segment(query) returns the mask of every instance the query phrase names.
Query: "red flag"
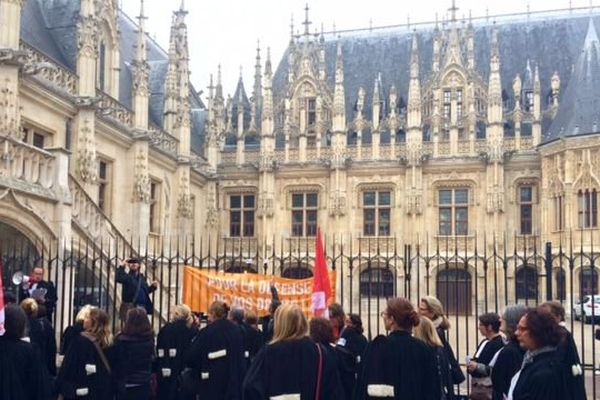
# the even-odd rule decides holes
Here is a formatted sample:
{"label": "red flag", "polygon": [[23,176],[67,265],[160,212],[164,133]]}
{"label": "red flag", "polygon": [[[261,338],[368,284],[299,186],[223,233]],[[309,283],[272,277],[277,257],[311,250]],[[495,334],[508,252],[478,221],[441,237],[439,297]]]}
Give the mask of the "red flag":
{"label": "red flag", "polygon": [[3,335],[5,331],[4,327],[5,319],[5,312],[4,307],[5,309],[4,300],[4,294],[3,281],[2,277],[4,270],[1,255],[0,257],[0,336],[2,336]]}
{"label": "red flag", "polygon": [[317,228],[317,235],[315,255],[315,264],[313,281],[312,300],[312,306],[313,316],[318,317],[328,317],[328,305],[329,301],[332,297],[331,288],[324,250],[323,241],[320,228]]}

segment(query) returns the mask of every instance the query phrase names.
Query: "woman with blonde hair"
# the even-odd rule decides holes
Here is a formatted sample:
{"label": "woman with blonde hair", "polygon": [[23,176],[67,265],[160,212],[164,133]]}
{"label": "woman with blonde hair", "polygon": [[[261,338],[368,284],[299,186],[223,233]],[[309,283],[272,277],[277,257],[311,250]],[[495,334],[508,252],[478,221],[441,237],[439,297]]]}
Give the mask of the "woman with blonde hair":
{"label": "woman with blonde hair", "polygon": [[343,399],[343,393],[339,377],[335,358],[326,351],[323,346],[312,341],[308,334],[308,322],[300,307],[292,304],[282,304],[276,311],[274,315],[274,331],[273,338],[261,351],[253,361],[244,381],[243,387],[245,400],[265,400],[275,398],[306,399]]}
{"label": "woman with blonde hair", "polygon": [[66,399],[75,399],[84,397],[88,399],[111,399],[113,395],[113,388],[111,384],[111,369],[106,352],[112,343],[112,335],[110,330],[108,313],[93,306],[83,324],[84,330],[79,336],[75,337],[66,354],[57,378],[57,386],[60,394]]}
{"label": "woman with blonde hair", "polygon": [[422,341],[430,348],[434,355],[438,373],[438,380],[436,384],[439,388],[440,392],[440,400],[444,400],[448,399],[448,395],[451,391],[451,380],[449,364],[446,355],[442,341],[440,340],[435,327],[431,320],[427,317],[421,316],[419,325],[414,328],[414,337]]}
{"label": "woman with blonde hair", "polygon": [[89,314],[93,306],[87,304],[82,307],[77,314],[74,321],[73,325],[68,326],[64,331],[61,338],[61,345],[60,354],[64,356],[75,337],[79,336],[83,330],[83,325],[85,320]]}
{"label": "woman with blonde hair", "polygon": [[192,327],[194,320],[190,307],[184,304],[180,304],[175,306],[171,314],[171,320],[160,329],[157,338],[157,357],[155,365],[155,369],[158,379],[158,399],[173,400],[178,398],[178,378],[184,367],[184,360],[183,356],[190,345],[197,331]]}
{"label": "woman with blonde hair", "polygon": [[445,314],[443,306],[439,299],[433,296],[426,296],[421,298],[421,301],[419,305],[419,314],[430,319],[434,325],[437,333],[443,345],[450,368],[451,376],[451,381],[448,386],[450,390],[448,397],[448,399],[454,399],[453,385],[459,384],[465,381],[466,378],[456,358],[448,339],[448,331],[450,328],[450,323]]}

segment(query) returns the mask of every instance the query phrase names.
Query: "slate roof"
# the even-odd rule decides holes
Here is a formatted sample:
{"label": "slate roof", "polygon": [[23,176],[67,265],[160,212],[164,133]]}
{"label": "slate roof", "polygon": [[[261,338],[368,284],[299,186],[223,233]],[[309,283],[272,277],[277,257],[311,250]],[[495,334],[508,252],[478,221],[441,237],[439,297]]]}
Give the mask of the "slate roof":
{"label": "slate roof", "polygon": [[[548,17],[544,15],[537,18],[516,17],[494,25],[490,22],[474,20],[475,65],[482,78],[488,82],[492,31],[494,27],[498,30],[500,53],[502,86],[506,96],[514,102],[512,82],[518,72],[523,82],[523,89],[529,84],[531,73],[527,71],[528,59],[531,71],[538,67],[541,81],[543,109],[545,109],[546,96],[550,90],[550,81],[554,71],[558,72],[561,82],[561,109],[569,99],[568,94],[573,65],[577,62],[586,35],[590,14],[565,11]],[[399,101],[407,101],[410,72],[410,61],[412,30],[402,27],[378,32],[362,32],[355,34],[343,34],[339,39],[333,34],[326,35],[325,45],[326,49],[327,77],[330,88],[334,87],[336,47],[338,39],[342,42],[347,121],[352,121],[359,86],[366,90],[364,115],[370,119],[374,80],[380,72],[383,90],[381,95],[387,102],[391,85],[395,85],[398,91]],[[419,50],[421,86],[425,87],[431,74],[434,26],[417,27]],[[286,94],[289,46],[275,71],[273,83],[275,102],[280,102]],[[600,17],[597,13],[592,16],[594,26],[600,26]],[[600,96],[600,91],[594,92]]]}
{"label": "slate roof", "polygon": [[561,100],[557,114],[551,126],[544,136],[544,142],[550,142],[562,137],[568,137],[600,132],[599,128],[600,120],[600,45],[594,24],[590,20],[587,34],[581,50],[575,63],[574,70],[566,90]]}
{"label": "slate roof", "polygon": [[[21,19],[21,39],[72,71],[76,71],[77,39],[77,30],[76,23],[80,8],[80,2],[76,0],[30,0],[25,3]],[[147,45],[147,57],[150,67],[150,83],[149,118],[151,123],[162,127],[163,117],[164,95],[164,83],[167,70],[168,56],[167,52],[148,36]],[[132,109],[132,78],[131,63],[135,56],[135,45],[137,41],[137,24],[126,14],[119,12],[118,23],[120,34],[120,52],[119,101],[128,108]],[[190,85],[191,92],[192,118],[192,150],[201,155],[204,133],[204,119],[200,118],[205,107],[200,97]]]}

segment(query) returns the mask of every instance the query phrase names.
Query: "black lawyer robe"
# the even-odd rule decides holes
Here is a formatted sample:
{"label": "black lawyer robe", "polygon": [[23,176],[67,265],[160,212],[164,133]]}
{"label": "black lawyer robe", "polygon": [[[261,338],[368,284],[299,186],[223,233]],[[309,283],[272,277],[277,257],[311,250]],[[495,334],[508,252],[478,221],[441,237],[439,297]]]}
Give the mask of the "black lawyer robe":
{"label": "black lawyer robe", "polygon": [[49,391],[45,392],[48,386],[44,381],[44,372],[39,357],[30,343],[17,339],[7,338],[0,335],[0,399],[21,400],[45,400],[49,399]]}
{"label": "black lawyer robe", "polygon": [[29,320],[29,335],[32,343],[38,346],[44,366],[47,368],[47,372],[52,376],[56,376],[57,369],[56,368],[56,356],[57,348],[54,330],[49,320],[45,317],[38,318]]}
{"label": "black lawyer robe", "polygon": [[198,392],[202,400],[240,400],[242,396],[242,383],[245,372],[244,361],[243,338],[239,327],[230,321],[221,319],[212,322],[200,331],[190,346],[185,357],[187,366],[194,369],[200,377]]}
{"label": "black lawyer robe", "polygon": [[[504,345],[502,337],[499,335],[489,340],[481,350],[481,346],[483,346],[487,339],[482,340],[479,344],[476,351],[473,361],[483,365],[488,366],[496,354]],[[487,373],[481,373],[475,370],[471,375],[477,378],[481,378],[489,376],[489,372]],[[477,357],[477,352],[479,354]]]}
{"label": "black lawyer robe", "polygon": [[492,385],[493,389],[493,400],[503,400],[505,395],[507,395],[510,387],[512,377],[518,372],[521,367],[522,362],[525,351],[520,346],[516,339],[513,339],[506,344],[500,351],[491,372]]}
{"label": "black lawyer robe", "polygon": [[320,400],[344,399],[336,363],[336,358],[333,348],[327,348],[322,345],[317,345],[310,338],[306,337],[301,339],[283,341],[267,345],[261,350],[253,361],[244,381],[244,400],[267,400],[272,396],[299,394],[302,400],[314,400],[317,386],[317,378],[319,366],[319,346],[322,357],[322,367]]}
{"label": "black lawyer robe", "polygon": [[[76,395],[76,389],[87,388],[89,393],[85,398],[87,400],[105,400],[113,398],[113,386],[110,373],[106,368],[99,355],[92,341],[86,337],[84,333],[74,339],[69,348],[65,356],[57,378],[57,387],[60,393],[67,399],[74,399],[81,398]],[[85,369],[87,364],[95,365],[96,369],[96,373],[88,374]],[[110,349],[104,349],[107,358],[110,358]]]}
{"label": "black lawyer robe", "polygon": [[157,336],[157,357],[155,360],[155,370],[157,374],[158,392],[157,398],[167,400],[174,400],[178,398],[178,378],[184,366],[184,354],[189,347],[197,331],[187,326],[185,320],[180,320],[168,323],[161,328]]}
{"label": "black lawyer robe", "polygon": [[137,386],[141,389],[145,388],[148,392],[150,388],[151,374],[154,352],[154,339],[153,335],[149,335],[143,336],[139,335],[131,336],[123,334],[119,334],[115,338],[113,346],[111,349],[111,361],[114,379],[118,395],[124,398],[131,399],[137,398],[141,399],[144,397],[132,397],[130,387]]}
{"label": "black lawyer robe", "polygon": [[566,382],[564,370],[560,356],[556,350],[535,355],[532,363],[531,363],[522,368],[518,379],[512,394],[512,400],[569,400],[570,396]]}
{"label": "black lawyer robe", "polygon": [[558,346],[557,350],[559,357],[562,361],[565,375],[566,375],[566,382],[572,400],[586,400],[586,394],[585,383],[583,373],[583,367],[580,360],[576,345],[574,341],[573,336],[566,328],[561,326],[564,333],[564,341]]}
{"label": "black lawyer robe", "polygon": [[367,349],[361,378],[358,385],[356,399],[360,400],[378,398],[369,396],[369,385],[391,385],[394,389],[394,400],[439,400],[440,396],[438,372],[433,350],[406,331],[394,331],[387,337],[378,337]]}
{"label": "black lawyer robe", "polygon": [[68,349],[75,338],[79,336],[84,329],[82,321],[78,321],[64,329],[61,339],[61,345],[60,354],[63,355],[67,354]]}

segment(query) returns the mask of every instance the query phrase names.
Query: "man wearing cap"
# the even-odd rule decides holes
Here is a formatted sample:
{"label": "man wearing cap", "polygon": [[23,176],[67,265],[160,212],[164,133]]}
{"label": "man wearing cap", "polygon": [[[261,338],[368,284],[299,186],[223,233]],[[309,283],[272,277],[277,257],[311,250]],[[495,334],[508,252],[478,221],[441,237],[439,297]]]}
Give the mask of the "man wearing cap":
{"label": "man wearing cap", "polygon": [[[122,324],[124,324],[128,310],[134,307],[143,307],[149,315],[153,313],[153,304],[150,295],[158,286],[158,282],[154,281],[149,285],[144,274],[140,272],[140,260],[136,258],[129,258],[120,264],[116,273],[116,281],[122,285],[121,300],[121,306],[119,310],[119,316]],[[128,273],[125,268],[127,266],[129,270]]]}

